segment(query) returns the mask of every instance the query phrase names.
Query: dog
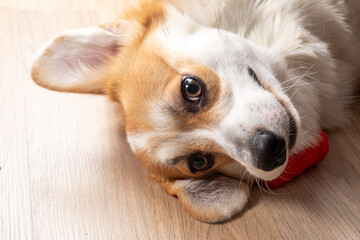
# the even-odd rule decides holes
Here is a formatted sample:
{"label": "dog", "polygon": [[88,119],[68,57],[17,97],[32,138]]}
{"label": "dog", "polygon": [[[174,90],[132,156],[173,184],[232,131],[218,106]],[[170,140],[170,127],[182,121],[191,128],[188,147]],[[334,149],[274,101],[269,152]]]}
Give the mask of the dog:
{"label": "dog", "polygon": [[360,69],[360,2],[355,0],[141,0],[120,14],[118,19],[95,28],[76,29],[60,35],[48,43],[35,59],[32,68],[32,79],[39,85],[52,90],[68,92],[106,94],[112,101],[118,102],[122,112],[128,143],[135,154],[168,194],[177,196],[183,206],[192,217],[208,223],[216,223],[229,220],[243,209],[249,198],[249,181],[254,178],[267,181],[277,178],[284,170],[290,156],[318,143],[320,130],[344,126],[349,116],[348,106],[352,100]]}

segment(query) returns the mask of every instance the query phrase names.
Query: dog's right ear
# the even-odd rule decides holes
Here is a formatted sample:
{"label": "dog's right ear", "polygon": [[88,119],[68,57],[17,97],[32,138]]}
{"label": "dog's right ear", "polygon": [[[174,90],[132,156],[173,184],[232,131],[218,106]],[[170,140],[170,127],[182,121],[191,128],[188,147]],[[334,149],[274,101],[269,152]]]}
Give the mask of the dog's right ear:
{"label": "dog's right ear", "polygon": [[241,211],[247,203],[249,196],[249,189],[246,184],[238,180],[223,176],[213,176],[208,178],[198,179],[185,179],[172,181],[162,180],[162,188],[170,195],[176,195],[187,212],[193,217],[201,221],[209,223],[216,223],[223,222],[230,219]]}
{"label": "dog's right ear", "polygon": [[94,93],[104,93],[106,85],[105,71],[112,58],[118,53],[123,43],[123,37],[120,33],[116,33],[100,28],[86,28],[84,29],[79,29],[67,32],[54,39],[39,53],[34,62],[32,68],[32,77],[35,82],[41,86],[53,90],[69,92]]}

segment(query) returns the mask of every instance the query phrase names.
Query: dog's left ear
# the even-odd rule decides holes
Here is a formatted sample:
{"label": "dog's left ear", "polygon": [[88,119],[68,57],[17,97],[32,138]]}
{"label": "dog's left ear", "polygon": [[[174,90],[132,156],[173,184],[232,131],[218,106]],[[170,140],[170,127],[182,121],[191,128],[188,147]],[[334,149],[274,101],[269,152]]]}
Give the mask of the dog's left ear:
{"label": "dog's left ear", "polygon": [[223,176],[211,176],[213,177],[202,179],[188,179],[162,182],[162,186],[167,193],[171,195],[176,195],[188,213],[193,217],[201,221],[209,223],[219,223],[228,220],[241,211],[244,207],[248,200],[249,194],[249,187],[243,182]]}
{"label": "dog's left ear", "polygon": [[102,28],[84,28],[66,32],[54,39],[39,53],[34,62],[32,68],[32,78],[38,84],[46,88],[59,91],[71,92],[94,93],[103,93],[106,83],[104,71],[110,61],[119,51],[122,44],[123,38],[121,34],[117,34]]}

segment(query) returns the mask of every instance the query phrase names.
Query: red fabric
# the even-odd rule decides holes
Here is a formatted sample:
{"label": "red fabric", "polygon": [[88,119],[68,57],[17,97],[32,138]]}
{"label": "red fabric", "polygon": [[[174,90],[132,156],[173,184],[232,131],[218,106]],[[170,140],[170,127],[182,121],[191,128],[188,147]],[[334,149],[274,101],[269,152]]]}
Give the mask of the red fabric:
{"label": "red fabric", "polygon": [[322,129],[320,133],[321,135],[321,139],[318,147],[311,147],[299,153],[294,155],[290,158],[287,166],[285,170],[277,179],[267,182],[267,185],[271,188],[277,188],[282,186],[286,183],[290,181],[295,177],[301,174],[305,170],[316,164],[317,164],[323,161],[329,151],[329,147],[327,135]]}

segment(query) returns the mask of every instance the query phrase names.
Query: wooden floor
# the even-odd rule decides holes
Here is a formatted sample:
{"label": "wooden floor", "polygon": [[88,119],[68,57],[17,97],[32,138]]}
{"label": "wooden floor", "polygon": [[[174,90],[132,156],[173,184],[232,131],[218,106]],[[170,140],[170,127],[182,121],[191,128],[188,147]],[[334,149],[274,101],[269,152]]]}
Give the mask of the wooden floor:
{"label": "wooden floor", "polygon": [[167,196],[158,185],[150,181],[148,175],[130,151],[125,139],[117,106],[110,103],[104,97],[50,92],[35,85],[30,79],[29,72],[33,56],[49,39],[63,31],[75,28],[93,26],[111,20],[122,7],[121,0],[0,0],[0,218],[0,239],[193,239],[360,239],[360,108],[358,104],[352,124],[345,128],[329,132],[331,151],[325,162],[309,170],[296,180],[270,195],[254,187],[249,205],[242,214],[232,221],[217,225],[205,224],[191,218],[182,208],[176,198]]}

